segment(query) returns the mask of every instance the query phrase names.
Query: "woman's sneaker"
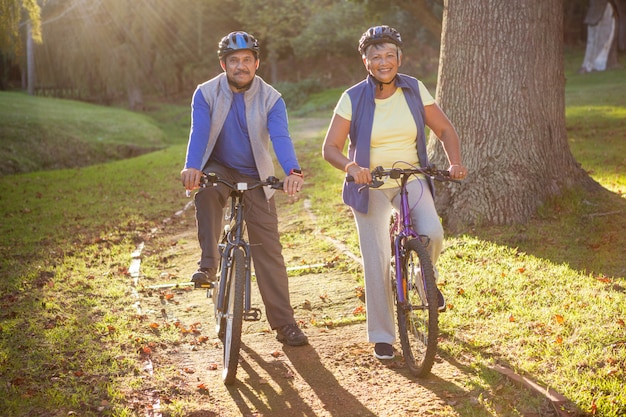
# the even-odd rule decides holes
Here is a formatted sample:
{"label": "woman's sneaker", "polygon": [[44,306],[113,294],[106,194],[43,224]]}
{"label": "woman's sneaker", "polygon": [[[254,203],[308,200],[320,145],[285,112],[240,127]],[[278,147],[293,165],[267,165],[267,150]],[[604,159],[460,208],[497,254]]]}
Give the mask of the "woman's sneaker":
{"label": "woman's sneaker", "polygon": [[379,359],[382,360],[389,360],[394,358],[394,352],[393,347],[391,344],[383,343],[376,343],[374,349],[374,356]]}

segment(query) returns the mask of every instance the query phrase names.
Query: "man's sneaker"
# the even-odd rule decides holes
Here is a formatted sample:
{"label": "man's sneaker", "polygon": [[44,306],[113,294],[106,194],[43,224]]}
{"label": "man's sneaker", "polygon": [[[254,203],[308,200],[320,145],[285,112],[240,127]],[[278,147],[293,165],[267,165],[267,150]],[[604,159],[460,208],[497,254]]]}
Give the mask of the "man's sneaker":
{"label": "man's sneaker", "polygon": [[216,280],[216,268],[200,268],[192,275],[191,282],[193,282],[195,288],[212,288],[214,283]]}
{"label": "man's sneaker", "polygon": [[379,359],[382,360],[389,360],[394,358],[394,352],[393,347],[391,344],[385,343],[376,343],[374,349],[374,356]]}
{"label": "man's sneaker", "polygon": [[438,304],[438,308],[439,312],[445,312],[446,310],[446,304],[445,299],[441,291],[437,287]]}
{"label": "man's sneaker", "polygon": [[282,326],[276,329],[277,333],[277,340],[288,345],[293,346],[300,346],[308,344],[308,338],[297,325],[298,324],[293,323]]}

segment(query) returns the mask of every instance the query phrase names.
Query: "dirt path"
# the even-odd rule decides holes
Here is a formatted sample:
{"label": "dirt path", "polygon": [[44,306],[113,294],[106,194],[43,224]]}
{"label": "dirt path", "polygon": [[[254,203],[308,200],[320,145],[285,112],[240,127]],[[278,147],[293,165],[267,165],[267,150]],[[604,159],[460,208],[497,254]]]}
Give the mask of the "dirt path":
{"label": "dirt path", "polygon": [[[365,322],[339,326],[316,326],[312,324],[324,321],[331,323],[352,315],[353,310],[362,304],[357,295],[354,279],[329,268],[321,273],[304,274],[290,279],[292,299],[297,319],[309,337],[311,345],[304,347],[288,347],[277,342],[266,321],[245,323],[242,356],[236,382],[232,387],[225,387],[221,380],[221,342],[214,336],[211,301],[202,290],[192,290],[188,287],[164,288],[143,299],[141,307],[157,321],[166,316],[168,322],[190,330],[185,343],[171,347],[152,358],[154,367],[174,367],[180,371],[171,391],[193,395],[198,408],[191,416],[395,416],[418,415],[456,416],[454,405],[461,401],[474,401],[479,408],[479,401],[473,397],[471,377],[458,367],[440,359],[434,367],[432,376],[422,380],[412,379],[400,358],[387,362],[379,361],[372,356],[372,345],[366,343]],[[175,237],[177,242],[175,254],[165,253],[172,264],[182,265],[176,276],[192,273],[197,255],[193,232],[187,232]],[[260,306],[260,299],[255,286],[253,294],[254,305]]]}
{"label": "dirt path", "polygon": [[[430,377],[415,380],[409,373],[399,355],[392,361],[379,361],[373,357],[372,345],[366,342],[365,322],[354,320],[354,311],[364,306],[356,290],[358,285],[353,276],[335,267],[311,269],[290,278],[292,301],[298,321],[310,338],[310,346],[288,347],[277,342],[266,321],[244,323],[242,355],[235,384],[227,388],[221,381],[221,343],[215,336],[211,302],[202,290],[192,290],[186,286],[157,288],[142,295],[141,307],[150,320],[178,327],[186,335],[184,343],[166,344],[151,356],[153,369],[171,369],[174,376],[167,381],[168,390],[156,394],[151,404],[143,404],[146,414],[152,416],[170,415],[172,409],[182,410],[180,415],[196,417],[223,416],[525,416],[554,416],[545,401],[529,406],[527,401],[518,405],[520,390],[506,380],[495,377],[491,383],[481,380],[473,370],[451,359],[438,357]],[[167,237],[171,245],[158,249],[146,244],[146,251],[161,251],[169,266],[161,274],[159,284],[184,283],[195,269],[199,250],[196,242],[193,210],[187,210],[175,220],[182,225],[178,234]],[[325,259],[320,259],[303,244],[285,246],[284,254],[288,267],[324,263]],[[300,137],[312,136],[326,125],[324,120],[301,124]],[[325,238],[313,225],[300,232],[305,234],[303,243]],[[285,230],[301,227],[283,216],[281,226]],[[341,247],[334,247],[335,256],[353,260],[356,255],[346,256]],[[263,308],[255,284],[252,304]],[[336,325],[351,318],[352,324]],[[169,411],[161,414],[159,407]],[[398,342],[395,347],[398,354],[400,347]]]}

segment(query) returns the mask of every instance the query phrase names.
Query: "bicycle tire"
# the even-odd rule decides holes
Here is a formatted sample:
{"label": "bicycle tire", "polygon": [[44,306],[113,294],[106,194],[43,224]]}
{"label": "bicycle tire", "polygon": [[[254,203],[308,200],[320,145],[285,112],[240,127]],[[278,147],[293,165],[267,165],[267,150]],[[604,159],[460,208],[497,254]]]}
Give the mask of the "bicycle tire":
{"label": "bicycle tire", "polygon": [[220,259],[218,271],[218,279],[211,290],[211,296],[214,306],[215,328],[216,334],[221,341],[224,342],[225,326],[225,314],[218,309],[218,302],[223,272],[226,267],[227,262],[224,260],[223,253],[226,246],[224,236],[219,246]]}
{"label": "bicycle tire", "polygon": [[426,376],[430,372],[433,365],[437,349],[438,327],[438,301],[435,277],[432,262],[424,244],[418,239],[414,238],[407,241],[404,246],[404,252],[402,262],[403,284],[406,288],[405,303],[396,302],[398,326],[403,355],[406,364],[412,374],[419,377]]}
{"label": "bicycle tire", "polygon": [[243,318],[244,296],[245,276],[246,272],[245,255],[243,249],[239,247],[232,248],[230,261],[227,288],[224,307],[225,315],[225,323],[223,343],[223,370],[222,377],[224,384],[229,385],[235,382],[240,350]]}

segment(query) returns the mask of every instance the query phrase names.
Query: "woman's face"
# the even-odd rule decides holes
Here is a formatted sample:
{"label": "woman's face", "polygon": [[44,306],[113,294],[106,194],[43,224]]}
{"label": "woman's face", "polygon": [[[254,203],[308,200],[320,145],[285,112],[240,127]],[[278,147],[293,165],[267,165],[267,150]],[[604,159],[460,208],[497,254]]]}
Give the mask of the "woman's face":
{"label": "woman's face", "polygon": [[366,54],[363,60],[365,66],[369,73],[379,81],[385,83],[392,81],[396,75],[401,64],[401,53],[396,45],[391,43],[387,43],[383,44],[376,44],[371,46],[366,50]]}

